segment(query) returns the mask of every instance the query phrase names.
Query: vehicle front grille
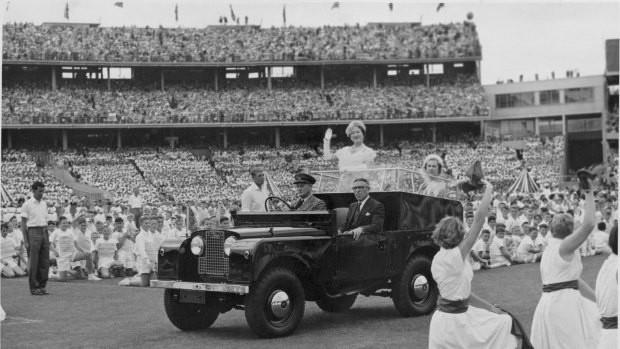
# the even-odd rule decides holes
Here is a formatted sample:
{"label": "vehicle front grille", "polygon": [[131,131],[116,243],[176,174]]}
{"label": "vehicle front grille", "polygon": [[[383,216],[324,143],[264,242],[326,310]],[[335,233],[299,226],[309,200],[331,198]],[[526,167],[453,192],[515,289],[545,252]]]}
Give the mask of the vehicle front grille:
{"label": "vehicle front grille", "polygon": [[229,258],[224,253],[224,249],[225,233],[220,231],[205,231],[205,257],[199,257],[198,266],[198,274],[206,274],[212,276],[216,276],[227,277],[229,273]]}

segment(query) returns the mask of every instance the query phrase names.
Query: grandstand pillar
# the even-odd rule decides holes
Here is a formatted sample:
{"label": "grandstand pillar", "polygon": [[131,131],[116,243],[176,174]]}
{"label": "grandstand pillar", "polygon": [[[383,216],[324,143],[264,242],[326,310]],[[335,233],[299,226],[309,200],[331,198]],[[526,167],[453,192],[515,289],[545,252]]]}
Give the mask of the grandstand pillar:
{"label": "grandstand pillar", "polygon": [[161,91],[164,92],[164,72],[162,68],[160,71],[160,79]]}
{"label": "grandstand pillar", "polygon": [[425,64],[424,67],[424,69],[426,77],[426,86],[429,87],[430,87],[430,79],[429,68],[428,64]]}
{"label": "grandstand pillar", "polygon": [[56,68],[57,67],[53,66],[51,68],[51,78],[52,90],[56,90],[57,89],[56,74]]}
{"label": "grandstand pillar", "polygon": [[268,67],[267,70],[268,76],[267,74],[267,79],[268,85],[267,83],[268,90],[271,90],[272,88],[272,82],[271,78],[272,74],[272,67]]}
{"label": "grandstand pillar", "polygon": [[280,148],[280,127],[275,127],[275,146],[276,148]]}
{"label": "grandstand pillar", "polygon": [[373,88],[377,89],[377,69],[375,65],[373,68]]}
{"label": "grandstand pillar", "polygon": [[480,134],[483,140],[486,140],[485,129],[485,122],[486,121],[482,120],[480,122]]}
{"label": "grandstand pillar", "polygon": [[122,136],[121,129],[117,129],[117,150],[121,150],[122,148]]}
{"label": "grandstand pillar", "polygon": [[12,149],[12,132],[9,130],[8,129],[6,134],[7,138],[7,147],[9,150]]}
{"label": "grandstand pillar", "polygon": [[534,121],[534,126],[535,130],[534,131],[536,136],[540,136],[540,118],[535,118]]}
{"label": "grandstand pillar", "polygon": [[215,91],[218,91],[218,70],[219,69],[215,68],[214,79],[214,87]]}
{"label": "grandstand pillar", "polygon": [[223,147],[226,148],[228,147],[228,133],[226,128],[224,128],[223,131]]}
{"label": "grandstand pillar", "polygon": [[109,93],[111,90],[111,82],[110,71],[110,67],[107,67],[107,89]]}
{"label": "grandstand pillar", "polygon": [[564,114],[562,114],[562,134],[566,140],[567,127],[567,123],[566,125],[567,120],[566,119],[566,115]]}
{"label": "grandstand pillar", "polygon": [[380,138],[379,142],[380,146],[384,146],[384,124],[380,124],[380,135],[379,133]]}
{"label": "grandstand pillar", "polygon": [[438,124],[434,123],[431,130],[432,130],[432,143],[435,144],[436,142],[437,125]]}
{"label": "grandstand pillar", "polygon": [[321,89],[324,89],[324,66],[320,66],[320,83]]}
{"label": "grandstand pillar", "polygon": [[57,130],[54,130],[53,135],[53,143],[54,149],[57,149],[58,147],[58,134]]}
{"label": "grandstand pillar", "polygon": [[66,130],[62,130],[62,148],[63,150],[67,150],[68,148],[68,131]]}

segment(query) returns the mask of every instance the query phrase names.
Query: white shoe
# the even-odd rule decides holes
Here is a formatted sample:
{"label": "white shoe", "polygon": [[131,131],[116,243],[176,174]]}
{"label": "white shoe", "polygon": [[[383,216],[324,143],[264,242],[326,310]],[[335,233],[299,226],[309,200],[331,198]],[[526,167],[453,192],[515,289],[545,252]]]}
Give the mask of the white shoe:
{"label": "white shoe", "polygon": [[88,277],[88,281],[101,281],[102,279],[98,277],[93,274],[90,274]]}
{"label": "white shoe", "polygon": [[121,286],[129,286],[130,284],[130,279],[128,278],[124,278],[124,279],[120,281],[118,285]]}

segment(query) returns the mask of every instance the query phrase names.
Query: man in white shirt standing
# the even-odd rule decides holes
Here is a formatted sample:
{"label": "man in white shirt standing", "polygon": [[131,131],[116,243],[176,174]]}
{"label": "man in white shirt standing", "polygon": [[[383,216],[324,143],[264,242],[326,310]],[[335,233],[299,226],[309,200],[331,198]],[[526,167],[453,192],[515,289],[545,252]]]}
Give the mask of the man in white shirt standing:
{"label": "man in white shirt standing", "polygon": [[34,195],[24,203],[21,209],[22,224],[21,227],[24,238],[25,245],[29,255],[29,260],[28,271],[30,291],[32,295],[47,295],[46,286],[48,280],[49,266],[49,237],[47,231],[47,203],[42,199],[45,189],[45,185],[41,182],[35,181],[31,188]]}
{"label": "man in white shirt standing", "polygon": [[142,215],[142,208],[144,205],[144,200],[140,195],[140,191],[137,187],[133,189],[133,194],[129,196],[128,201],[130,208],[131,212],[134,216],[134,220],[138,229],[140,229],[140,225],[141,221],[140,218]]}
{"label": "man in white shirt standing", "polygon": [[250,170],[253,182],[242,194],[241,199],[242,203],[241,212],[265,212],[265,202],[269,195],[269,192],[265,183],[265,175],[262,167],[255,167]]}

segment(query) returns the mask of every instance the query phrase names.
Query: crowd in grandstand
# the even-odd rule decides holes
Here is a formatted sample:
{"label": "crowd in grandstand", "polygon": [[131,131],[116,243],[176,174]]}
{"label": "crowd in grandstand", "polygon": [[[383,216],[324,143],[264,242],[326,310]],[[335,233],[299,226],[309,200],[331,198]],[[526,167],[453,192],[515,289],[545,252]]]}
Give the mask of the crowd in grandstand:
{"label": "crowd in grandstand", "polygon": [[210,90],[198,90],[177,85],[169,86],[166,91],[157,90],[146,84],[115,83],[114,91],[108,91],[96,82],[71,82],[54,91],[44,82],[9,82],[3,86],[2,113],[4,123],[186,123],[274,121],[291,121],[355,119],[400,119],[450,117],[462,117],[488,115],[488,106],[483,88],[474,76],[458,75],[451,81],[447,80],[428,87],[424,85],[368,87],[361,83],[329,84],[323,90],[292,80],[275,84],[271,90],[250,81],[246,84],[218,91]]}
{"label": "crowd in grandstand", "polygon": [[270,28],[244,27],[230,27],[225,30],[208,28],[174,28],[102,27],[44,26],[25,23],[3,24],[3,60],[56,60],[91,61],[160,62],[231,62],[310,60],[372,60],[468,57],[480,56],[481,50],[475,26],[472,22],[459,23],[399,26],[361,25],[338,27],[326,26],[317,28],[303,27]]}

